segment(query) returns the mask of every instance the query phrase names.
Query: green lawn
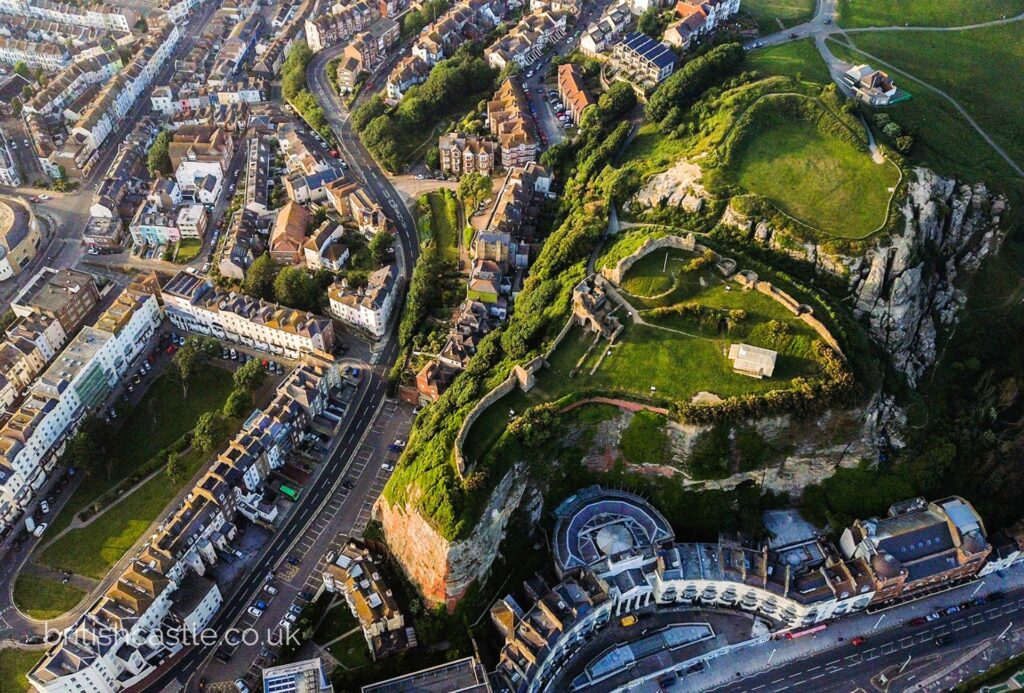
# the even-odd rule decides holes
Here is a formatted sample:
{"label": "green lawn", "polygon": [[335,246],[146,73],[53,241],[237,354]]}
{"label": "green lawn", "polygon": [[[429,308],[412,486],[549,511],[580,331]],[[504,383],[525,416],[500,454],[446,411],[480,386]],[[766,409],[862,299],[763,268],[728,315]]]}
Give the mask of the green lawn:
{"label": "green lawn", "polygon": [[114,462],[109,479],[99,475],[84,479],[71,498],[51,524],[48,533],[52,536],[68,525],[75,514],[115,484],[130,475],[134,469],[192,429],[201,414],[222,406],[232,388],[232,377],[230,371],[208,366],[200,371],[189,386],[187,398],[183,396],[181,384],[170,374],[159,377],[136,407],[130,411],[120,411],[124,422],[114,437],[113,449],[109,451]]}
{"label": "green lawn", "polygon": [[[1024,166],[1024,120],[1021,107],[1021,95],[1024,91],[1024,72],[1020,69],[1024,62],[1024,22],[984,29],[955,32],[882,32],[851,35],[855,46],[946,92],[961,105],[982,128],[1020,165]],[[962,56],[959,60],[951,61],[950,56]],[[899,87],[899,75],[895,73],[894,78]]]}
{"label": "green lawn", "polygon": [[19,574],[15,581],[13,595],[16,606],[22,613],[39,620],[44,620],[58,617],[76,606],[86,595],[85,591],[71,585],[65,585],[56,580],[29,574]]}
{"label": "green lawn", "polygon": [[176,262],[184,264],[192,261],[198,256],[202,246],[202,241],[195,239],[184,239],[179,242],[176,258]]}
{"label": "green lawn", "polygon": [[[173,499],[182,487],[172,482],[163,471],[145,483],[113,509],[83,528],[71,531],[46,549],[41,556],[41,561],[55,568],[68,570],[81,575],[101,579],[138,539]],[[207,457],[193,449],[185,456],[192,474],[198,470],[200,464]]]}
{"label": "green lawn", "polygon": [[[914,133],[915,143],[911,155],[912,161],[928,167],[943,175],[959,175],[971,180],[989,181],[1015,176],[1008,165],[962,116],[949,101],[934,92],[898,73],[894,73],[898,86],[910,92],[913,97],[885,110],[893,119]],[[830,39],[829,48],[837,57],[852,63],[863,62],[865,57]],[[858,44],[866,36],[858,35]]]}
{"label": "green lawn", "polygon": [[748,55],[747,66],[766,75],[780,75],[814,81],[827,85],[831,79],[829,71],[811,39],[805,39],[753,51]]}
{"label": "green lawn", "polygon": [[353,669],[368,665],[372,662],[366,641],[361,633],[355,633],[331,645],[327,650],[347,669]]}
{"label": "green lawn", "polygon": [[812,18],[815,7],[814,0],[745,0],[741,9],[755,19],[762,33],[767,34],[802,23]]}
{"label": "green lawn", "polygon": [[33,690],[27,680],[27,674],[39,660],[42,654],[41,649],[36,651],[13,649],[1,649],[0,654],[0,691],[7,693],[22,693],[26,691]]}
{"label": "green lawn", "polygon": [[[945,26],[952,27],[980,23],[1018,14],[1024,10],[1019,0],[839,0],[839,24],[846,28],[878,26]],[[949,55],[958,55],[952,51]]]}
{"label": "green lawn", "polygon": [[822,135],[812,123],[776,119],[772,125],[767,125],[749,140],[737,156],[736,177],[741,186],[768,199],[782,211],[802,222],[832,235],[849,238],[864,238],[883,225],[887,216],[891,188],[897,184],[899,173],[892,163],[875,164],[869,155],[836,138]]}
{"label": "green lawn", "polygon": [[313,636],[313,640],[322,645],[342,635],[359,626],[358,620],[352,614],[345,600],[341,598],[327,613],[317,627]]}

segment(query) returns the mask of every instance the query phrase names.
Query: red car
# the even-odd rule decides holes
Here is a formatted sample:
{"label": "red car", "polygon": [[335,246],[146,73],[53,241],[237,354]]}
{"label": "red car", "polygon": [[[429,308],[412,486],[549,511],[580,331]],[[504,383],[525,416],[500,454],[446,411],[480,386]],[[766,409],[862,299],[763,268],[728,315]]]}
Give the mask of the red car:
{"label": "red car", "polygon": [[908,622],[912,626],[917,626],[925,624],[928,620],[924,617],[915,617]]}
{"label": "red car", "polygon": [[857,648],[865,642],[865,638],[861,636],[857,636],[851,640],[851,644]]}
{"label": "red car", "polygon": [[166,352],[168,354],[174,354],[177,349],[176,345],[172,344],[167,347]]}

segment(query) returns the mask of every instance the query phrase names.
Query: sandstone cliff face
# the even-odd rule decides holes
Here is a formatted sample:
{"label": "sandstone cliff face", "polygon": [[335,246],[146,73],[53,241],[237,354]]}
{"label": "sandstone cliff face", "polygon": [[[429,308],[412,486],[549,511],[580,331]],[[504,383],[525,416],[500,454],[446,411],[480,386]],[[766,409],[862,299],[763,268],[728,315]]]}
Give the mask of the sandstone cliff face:
{"label": "sandstone cliff face", "polygon": [[382,495],[375,509],[383,527],[389,548],[401,564],[408,576],[419,588],[426,602],[432,605],[444,604],[451,609],[475,581],[484,579],[496,557],[510,517],[525,499],[532,512],[538,512],[540,495],[530,486],[526,465],[520,463],[507,472],[490,496],[488,503],[470,536],[463,540],[449,541],[436,532],[417,510],[401,506],[391,507]]}
{"label": "sandstone cliff face", "polygon": [[997,248],[1003,237],[998,226],[1006,202],[990,194],[982,183],[972,186],[940,177],[927,169],[916,169],[900,211],[905,219],[900,236],[882,241],[862,257],[851,261],[851,287],[856,303],[856,312],[866,317],[872,336],[889,353],[895,367],[905,375],[910,385],[915,386],[923,372],[935,362],[937,337],[940,330],[955,323],[957,312],[967,299],[956,281],[978,267],[982,258]]}

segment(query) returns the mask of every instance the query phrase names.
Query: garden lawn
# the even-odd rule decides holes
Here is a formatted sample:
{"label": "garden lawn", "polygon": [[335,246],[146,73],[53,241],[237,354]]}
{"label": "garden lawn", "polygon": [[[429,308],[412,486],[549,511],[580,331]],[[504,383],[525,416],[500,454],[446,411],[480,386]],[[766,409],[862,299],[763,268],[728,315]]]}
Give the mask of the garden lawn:
{"label": "garden lawn", "polygon": [[815,6],[814,0],[745,0],[741,8],[756,20],[762,33],[766,34],[775,32],[807,21],[813,17]]}
{"label": "garden lawn", "polygon": [[787,214],[825,233],[846,238],[864,238],[885,224],[892,190],[899,180],[899,170],[891,163],[875,164],[869,155],[838,139],[821,134],[811,123],[776,120],[751,138],[737,155],[736,178],[741,187],[766,198]]}
{"label": "garden lawn", "polygon": [[75,607],[86,595],[85,590],[45,577],[24,573],[18,575],[15,581],[13,593],[14,603],[21,612],[38,620],[45,620],[58,617]]}
{"label": "garden lawn", "polygon": [[188,396],[184,398],[180,382],[171,374],[162,375],[152,385],[137,406],[129,412],[119,411],[123,423],[114,437],[110,454],[113,459],[112,473],[108,478],[98,474],[83,480],[71,498],[51,524],[48,533],[52,536],[70,524],[74,515],[118,482],[127,477],[138,467],[193,428],[202,413],[221,408],[232,388],[232,376],[229,371],[211,366],[200,370],[188,387]]}
{"label": "garden lawn", "polygon": [[355,633],[331,645],[327,650],[347,669],[354,669],[371,664],[369,649],[362,633]]}
{"label": "garden lawn", "polygon": [[10,648],[0,650],[0,691],[7,693],[22,693],[32,689],[27,679],[27,674],[35,665],[43,654],[43,650],[22,650]]}
{"label": "garden lawn", "polygon": [[458,215],[457,208],[459,201],[452,195],[447,195],[438,190],[428,194],[431,208],[432,228],[434,240],[442,250],[446,260],[458,260]]}
{"label": "garden lawn", "polygon": [[176,262],[182,264],[190,262],[196,258],[202,248],[202,241],[195,239],[186,239],[179,242],[176,258]]}
{"label": "garden lawn", "polygon": [[826,84],[830,82],[830,74],[812,39],[804,39],[766,48],[758,49],[748,54],[747,67],[758,71],[766,75],[780,75],[795,78],[799,76],[803,79]]}
{"label": "garden lawn", "polygon": [[[174,498],[182,487],[172,482],[162,471],[140,486],[113,509],[98,517],[87,526],[70,531],[46,549],[41,556],[42,562],[54,568],[68,570],[74,573],[101,580],[110,569],[131,547]],[[194,449],[185,454],[190,479],[206,456]]]}
{"label": "garden lawn", "polygon": [[1023,10],[1019,0],[840,0],[838,5],[839,13],[839,24],[845,28],[899,26],[932,26],[953,27],[985,22],[1019,14]]}
{"label": "garden lawn", "polygon": [[[1024,120],[1021,116],[1021,95],[1024,91],[1024,72],[1019,67],[1024,64],[1024,21],[1011,24],[983,29],[955,32],[884,32],[857,34],[850,37],[855,46],[944,91],[959,103],[996,143],[1003,147],[1018,165],[1024,166]],[[894,79],[899,87],[899,74],[893,74]],[[949,56],[962,56],[959,60],[951,61]]]}

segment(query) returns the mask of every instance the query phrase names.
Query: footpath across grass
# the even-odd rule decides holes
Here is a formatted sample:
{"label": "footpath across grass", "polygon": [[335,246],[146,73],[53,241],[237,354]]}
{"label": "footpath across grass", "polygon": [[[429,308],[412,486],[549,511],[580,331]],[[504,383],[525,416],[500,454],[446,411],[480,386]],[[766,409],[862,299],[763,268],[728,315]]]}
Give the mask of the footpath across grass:
{"label": "footpath across grass", "polygon": [[762,34],[769,34],[810,20],[814,14],[815,4],[814,0],[745,0],[742,6],[742,10],[754,18]]}
{"label": "footpath across grass", "polygon": [[137,468],[194,427],[202,413],[222,407],[232,389],[232,377],[230,371],[210,366],[199,371],[188,387],[187,397],[183,395],[181,383],[170,373],[159,376],[136,407],[129,412],[122,412],[124,420],[114,437],[109,453],[112,459],[111,475],[105,477],[101,474],[84,479],[61,511],[50,524],[48,535],[53,536],[71,523],[73,517],[107,490],[128,476]]}
{"label": "footpath across grass", "polygon": [[85,591],[71,585],[66,585],[56,580],[31,574],[19,574],[15,580],[13,593],[14,603],[21,612],[35,619],[44,620],[58,617],[75,607],[86,595]]}
{"label": "footpath across grass", "polygon": [[458,207],[460,203],[448,189],[442,189],[428,194],[431,212],[431,222],[433,226],[433,237],[438,246],[442,251],[445,260],[457,260],[458,254]]}
{"label": "footpath across grass", "polygon": [[42,654],[42,650],[22,650],[12,648],[8,649],[0,649],[0,690],[4,693],[23,693],[32,689],[27,679],[27,674],[39,660]]}
{"label": "footpath across grass", "polygon": [[[957,101],[988,134],[1019,165],[1024,166],[1024,120],[1021,116],[1021,95],[1024,91],[1024,72],[1019,67],[1024,64],[1024,21],[983,29],[954,32],[874,32],[850,35],[855,46],[944,91]],[[1018,1],[1016,11],[1005,14],[1017,14],[1023,9]],[[894,74],[893,78],[900,87],[900,74]],[[973,11],[969,15],[971,22],[978,21]],[[962,56],[956,61],[950,56]]]}
{"label": "footpath across grass", "polygon": [[[41,561],[47,565],[97,579],[102,579],[110,569],[132,546],[174,498],[181,488],[162,472],[143,484],[111,510],[105,513],[86,526],[69,532],[47,548],[41,556]],[[207,456],[194,449],[184,455],[189,478],[195,473]]]}
{"label": "footpath across grass", "polygon": [[749,141],[737,157],[736,177],[742,187],[769,200],[783,212],[810,226],[832,235],[847,238],[862,238],[871,234],[885,223],[893,187],[897,185],[900,171],[891,163],[876,164],[868,153],[836,138],[822,135],[812,123],[777,120],[769,127],[765,127]]}
{"label": "footpath across grass", "polygon": [[[839,24],[845,28],[900,26],[953,27],[990,21],[1019,14],[1022,10],[1019,0],[839,0]],[[962,54],[950,52],[949,56]]]}

